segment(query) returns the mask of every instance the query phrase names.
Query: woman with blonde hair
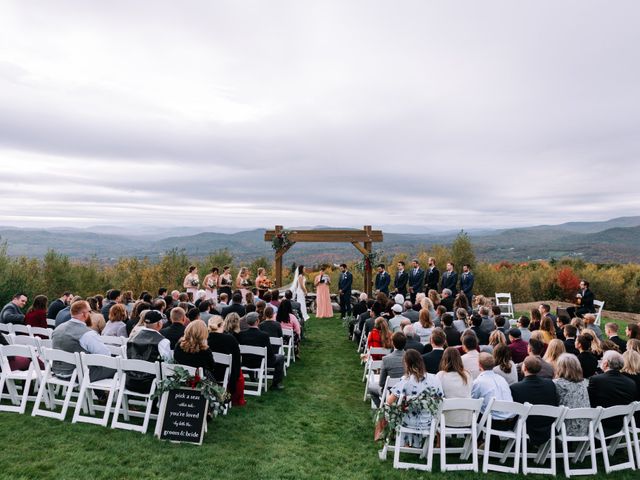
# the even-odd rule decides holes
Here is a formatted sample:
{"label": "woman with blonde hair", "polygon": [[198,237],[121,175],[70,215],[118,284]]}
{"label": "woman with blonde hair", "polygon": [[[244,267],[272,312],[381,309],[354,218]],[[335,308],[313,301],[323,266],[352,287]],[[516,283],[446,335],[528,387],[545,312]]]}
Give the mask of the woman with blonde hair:
{"label": "woman with blonde hair", "polygon": [[420,304],[422,309],[427,309],[429,312],[430,318],[433,319],[436,315],[435,308],[433,303],[428,297],[424,297],[421,301]]}
{"label": "woman with blonde hair", "polygon": [[540,322],[540,326],[539,330],[543,333],[543,339],[544,343],[548,345],[552,340],[556,338],[556,332],[555,327],[551,318],[545,315]]}
{"label": "woman with blonde hair", "polygon": [[456,318],[453,323],[454,327],[460,332],[464,332],[469,326],[468,312],[464,308],[460,308],[455,311]]}
{"label": "woman with blonde hair", "polygon": [[434,289],[430,289],[427,295],[428,297],[431,301],[435,309],[439,306],[441,301],[441,297],[439,293],[435,290]]}
{"label": "woman with blonde hair", "polygon": [[581,334],[589,336],[591,339],[591,352],[597,357],[595,358],[602,359],[603,351],[600,339],[597,336],[594,330],[587,328],[582,330]]}
{"label": "woman with blonde hair", "polygon": [[[623,355],[624,365],[621,370],[622,374],[630,378],[635,382],[636,386],[636,400],[640,400],[640,355],[637,351],[631,350],[627,350]],[[636,415],[636,421],[638,418]]]}
{"label": "woman with blonde hair", "polygon": [[432,332],[434,327],[429,310],[425,308],[422,308],[419,313],[419,321],[414,324],[415,334],[419,336],[421,342],[428,342],[430,336]]}
{"label": "woman with blonde hair", "polygon": [[640,340],[638,339],[632,338],[627,341],[626,350],[629,351],[635,351],[639,353],[640,353]]}
{"label": "woman with blonde hair", "polygon": [[109,322],[106,324],[101,333],[104,336],[116,336],[127,337],[126,327],[127,313],[124,305],[120,304],[114,304],[109,311]]}
{"label": "woman with blonde hair", "polygon": [[[389,328],[387,320],[382,317],[378,317],[375,321],[374,326],[367,338],[367,349],[372,348],[385,348],[389,349],[393,348],[392,339],[391,341],[392,333]],[[383,356],[384,355],[372,355],[372,360],[381,360]]]}
{"label": "woman with blonde hair", "polygon": [[250,275],[249,269],[246,267],[241,267],[237,275],[235,283],[235,288],[241,292],[242,296],[242,304],[246,304],[246,296],[252,283],[249,277]]}
{"label": "woman with blonde hair", "polygon": [[[232,356],[231,370],[230,370],[227,389],[232,395],[232,405],[237,406],[241,406],[246,404],[244,397],[244,378],[241,372],[241,358],[239,344],[235,337],[231,334],[224,331],[224,321],[221,316],[215,315],[208,319],[208,333],[207,343],[212,352],[216,352]],[[214,376],[218,379],[223,379],[227,367],[219,364],[215,364],[214,369]]]}
{"label": "woman with blonde hair", "polygon": [[214,371],[215,369],[212,352],[207,343],[208,333],[207,325],[201,321],[192,321],[186,328],[183,336],[178,342],[174,350],[174,359],[176,363],[197,368],[203,368],[205,377],[215,379]]}
{"label": "woman with blonde hair", "polygon": [[241,330],[240,325],[240,316],[235,312],[231,312],[225,317],[224,322],[224,331],[231,334],[238,340],[239,335]]}
{"label": "woman with blonde hair", "polygon": [[[90,319],[91,325],[88,326],[100,334],[102,333],[106,325],[105,319],[100,311],[98,299],[95,297],[90,297],[86,299],[90,306]],[[127,320],[127,313],[125,310],[123,322],[124,320],[125,324]],[[116,304],[113,306],[122,305],[120,304]],[[126,332],[123,336],[127,337]],[[112,306],[109,311],[114,308]]]}
{"label": "woman with blonde hair", "polygon": [[504,333],[498,330],[494,330],[490,335],[488,341],[488,345],[480,345],[480,351],[492,354],[494,350],[497,345],[506,345],[507,343]]}
{"label": "woman with blonde hair", "polygon": [[198,274],[198,270],[196,266],[193,265],[188,268],[188,274],[184,278],[183,282],[183,286],[188,294],[191,301],[196,301],[196,296],[200,282]]}
{"label": "woman with blonde hair", "polygon": [[557,366],[557,361],[560,356],[564,353],[566,353],[566,349],[563,341],[557,339],[553,339],[549,344],[544,356],[542,359],[552,365],[555,373]]}
{"label": "woman with blonde hair", "polygon": [[[587,391],[588,380],[584,379],[580,362],[575,355],[568,353],[563,353],[558,358],[556,363],[554,379],[558,404],[570,408],[590,408],[588,389]],[[584,419],[566,420],[565,426],[569,435],[576,436],[585,436],[588,430],[588,421]]]}

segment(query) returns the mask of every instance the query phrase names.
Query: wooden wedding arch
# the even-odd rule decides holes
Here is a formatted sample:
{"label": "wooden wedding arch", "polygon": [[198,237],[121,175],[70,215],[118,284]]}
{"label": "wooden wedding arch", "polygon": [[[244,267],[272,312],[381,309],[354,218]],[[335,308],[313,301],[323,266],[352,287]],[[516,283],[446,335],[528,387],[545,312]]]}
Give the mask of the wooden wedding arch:
{"label": "wooden wedding arch", "polygon": [[[372,230],[372,226],[366,226],[361,230],[295,230],[289,231],[284,229],[282,225],[277,225],[274,230],[266,230],[264,240],[273,242],[277,238],[282,238],[284,233],[286,237],[288,244],[280,248],[275,251],[275,268],[276,284],[279,289],[283,284],[283,256],[295,243],[310,242],[321,242],[330,243],[346,242],[351,243],[365,258],[369,258],[373,251],[372,246],[373,242],[383,242],[383,233],[379,230]],[[370,262],[366,262],[368,267],[364,272],[364,289],[370,296],[372,292],[372,283],[373,277]]]}

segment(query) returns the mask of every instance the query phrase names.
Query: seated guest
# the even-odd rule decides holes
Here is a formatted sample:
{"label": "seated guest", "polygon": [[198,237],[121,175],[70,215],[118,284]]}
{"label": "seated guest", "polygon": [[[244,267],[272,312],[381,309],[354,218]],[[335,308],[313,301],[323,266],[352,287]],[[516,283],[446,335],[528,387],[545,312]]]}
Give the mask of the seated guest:
{"label": "seated guest", "polygon": [[[495,363],[492,356],[487,353],[481,353],[478,358],[479,366],[479,373],[472,386],[471,397],[475,399],[483,399],[483,403],[480,411],[484,413],[491,399],[502,401],[513,401],[512,394],[508,384],[504,378],[494,372]],[[509,413],[494,411],[492,415],[493,428],[502,429],[509,429],[513,426],[512,415]]]}
{"label": "seated guest", "polygon": [[556,334],[555,327],[553,322],[549,316],[543,316],[541,322],[539,329],[543,336],[543,342],[548,345],[551,341],[556,338]]}
{"label": "seated guest", "polygon": [[[91,329],[87,326],[90,316],[90,307],[87,301],[80,300],[71,304],[70,309],[71,317],[69,321],[63,323],[54,330],[51,338],[52,342],[52,348],[72,353],[82,352],[110,356],[110,351],[101,340],[97,332]],[[60,378],[70,378],[74,370],[74,366],[61,362],[53,362],[53,373]],[[90,372],[90,381],[96,381],[107,378],[113,377],[115,372],[110,369],[99,367],[91,367]]]}
{"label": "seated guest", "polygon": [[552,323],[555,323],[556,319],[555,315],[551,313],[551,308],[549,304],[540,304],[538,308],[539,311],[541,315],[541,319],[545,317],[549,317],[552,321]]}
{"label": "seated guest", "polygon": [[[526,316],[522,316],[518,319],[516,327],[520,330],[521,334],[521,340],[527,344],[531,337],[531,332],[529,328],[530,319]],[[508,331],[507,336],[508,338]]]}
{"label": "seated guest", "polygon": [[503,377],[507,382],[510,385],[518,381],[517,371],[515,363],[511,359],[511,352],[506,344],[497,344],[493,351],[493,355],[495,366],[493,370],[497,374]]}
{"label": "seated guest", "polygon": [[[581,366],[575,354],[564,353],[559,356],[556,365],[556,375],[554,379],[558,403],[569,408],[590,408],[588,391],[587,390],[588,381],[583,378]],[[565,422],[567,433],[572,436],[583,436],[587,434],[588,430],[588,421],[585,419],[572,419]]]}
{"label": "seated guest", "polygon": [[169,340],[171,349],[174,350],[179,340],[184,336],[185,326],[184,326],[186,319],[185,311],[180,307],[175,307],[171,309],[170,316],[170,324],[160,330],[160,334]]}
{"label": "seated guest", "polygon": [[510,351],[511,355],[513,361],[517,364],[521,363],[525,359],[528,354],[528,343],[523,341],[521,338],[521,330],[517,328],[513,328],[509,330],[509,342],[508,347]]}
{"label": "seated guest", "polygon": [[564,327],[563,331],[565,339],[564,342],[566,352],[577,356],[579,353],[575,345],[576,338],[577,334],[577,330],[575,326],[569,324]]}
{"label": "seated guest", "polygon": [[454,327],[453,322],[453,318],[451,314],[447,313],[443,314],[441,319],[444,333],[445,333],[447,340],[447,346],[456,346],[461,345],[460,336],[460,332]]}
{"label": "seated guest", "polygon": [[[602,369],[604,373],[592,376],[589,380],[588,391],[591,407],[596,407],[600,406],[605,408],[617,405],[626,405],[637,399],[637,389],[634,380],[622,374],[621,371],[624,366],[624,360],[621,354],[612,350],[609,350],[603,354]],[[623,417],[613,417],[602,422],[606,435],[622,429]]]}
{"label": "seated guest", "polygon": [[[552,366],[547,362],[543,360],[542,356],[545,350],[544,345],[542,341],[532,337],[528,345],[528,357],[535,357],[539,359],[541,364],[541,369],[537,376],[545,378],[552,379],[554,376],[554,371]],[[523,362],[517,365],[519,381],[524,378],[524,373],[522,370]]]}
{"label": "seated guest", "polygon": [[[231,312],[224,320],[224,331],[231,334],[238,340],[240,332],[246,330],[241,330],[240,317],[236,312]],[[255,318],[255,322],[259,321],[258,320],[258,312],[251,312],[244,317],[244,320],[247,324],[247,330],[249,327],[249,318]]]}
{"label": "seated guest", "polygon": [[[244,378],[241,374],[241,358],[238,341],[234,336],[228,333],[224,332],[224,321],[221,316],[215,315],[208,320],[208,327],[209,333],[207,342],[211,351],[228,355],[232,355],[232,362],[228,382],[228,390],[232,396],[232,405],[242,406],[246,404],[244,397]],[[214,363],[214,375],[216,379],[223,378],[226,367],[218,363]]]}
{"label": "seated guest", "polygon": [[[367,320],[371,318],[371,308],[373,307],[374,301],[370,298],[367,302],[367,310],[359,315],[356,319],[355,324],[352,330],[350,328],[350,332],[353,331],[355,334],[355,341],[359,341],[361,336],[363,335],[364,327]],[[293,310],[293,303],[292,308]]]}
{"label": "seated guest", "polygon": [[431,352],[423,355],[423,360],[425,364],[425,368],[428,373],[436,374],[439,368],[440,362],[442,358],[446,344],[446,337],[442,329],[438,328],[435,328],[430,337],[430,343],[432,347]]}
{"label": "seated guest", "polygon": [[452,295],[452,291],[450,289],[446,288],[442,290],[442,296],[439,304],[445,307],[447,312],[451,312],[454,311],[454,302],[455,300]]}
{"label": "seated guest", "polygon": [[640,400],[640,353],[636,351],[630,350],[623,353],[623,359],[624,365],[621,371],[623,374],[634,381],[636,385],[636,400]]}
{"label": "seated guest", "polygon": [[453,322],[453,326],[461,333],[465,331],[469,327],[468,314],[465,309],[459,309],[455,311],[456,318]]}
{"label": "seated guest", "polygon": [[[524,375],[524,380],[510,385],[513,401],[523,403],[528,402],[534,405],[545,405],[558,406],[558,401],[555,384],[551,379],[538,376],[541,370],[541,360],[534,356],[529,356],[524,361],[522,370]],[[531,443],[535,446],[543,445],[550,437],[550,427],[555,419],[544,416],[529,416],[526,421],[527,430]]]}
{"label": "seated guest", "polygon": [[400,326],[401,322],[405,317],[402,316],[403,311],[403,307],[397,303],[392,306],[392,311],[394,312],[395,316],[389,320],[389,326],[391,331],[394,332],[400,331]]}
{"label": "seated guest", "polygon": [[226,318],[229,313],[237,313],[241,317],[245,315],[245,308],[242,304],[243,297],[241,292],[237,291],[232,295],[232,301],[231,305],[223,308],[221,313],[223,318]]}
{"label": "seated guest", "polygon": [[[107,300],[102,307],[101,312],[103,315],[105,322],[109,322],[109,311],[111,307],[117,303],[119,303],[121,295],[121,291],[116,289],[108,291],[106,296]],[[56,326],[57,324],[57,316],[56,318]]]}
{"label": "seated guest", "polygon": [[42,295],[37,295],[34,299],[33,305],[28,310],[24,318],[24,324],[33,327],[44,328],[48,328],[47,319],[47,304],[48,300],[46,296]]}
{"label": "seated guest", "polygon": [[[382,317],[378,317],[375,321],[374,327],[369,335],[367,339],[367,350],[371,348],[392,348],[392,343],[391,339],[392,335],[388,327],[388,322]],[[378,354],[372,355],[372,360],[381,360],[383,356]]]}
{"label": "seated guest", "polygon": [[627,324],[625,331],[626,335],[628,339],[636,339],[640,340],[640,324],[633,323],[631,324]]}
{"label": "seated guest", "polygon": [[367,300],[368,298],[367,293],[364,292],[360,294],[358,303],[357,304],[353,306],[352,312],[353,316],[357,318],[358,316],[367,311],[368,307],[367,306]]}
{"label": "seated guest", "polygon": [[578,336],[575,343],[578,351],[579,352],[578,357],[583,373],[584,378],[589,378],[594,375],[595,375],[598,368],[598,361],[594,354],[591,351],[591,338],[588,336],[583,334]]}
{"label": "seated guest", "polygon": [[473,379],[477,379],[480,374],[480,369],[478,361],[480,355],[478,351],[478,341],[476,335],[472,332],[470,330],[468,334],[466,331],[462,338],[462,348],[465,353],[461,357],[465,369],[471,374]]}
{"label": "seated guest", "polygon": [[624,353],[626,350],[626,342],[620,339],[618,335],[618,330],[619,328],[617,323],[610,322],[605,325],[605,333],[610,340],[618,346],[620,353]]}
{"label": "seated guest", "polygon": [[415,310],[413,307],[412,303],[408,300],[404,302],[403,307],[404,311],[403,316],[407,318],[412,322],[410,323],[414,323],[418,322],[419,318],[419,310]]}
{"label": "seated guest", "polygon": [[440,305],[436,307],[435,312],[435,316],[433,320],[434,325],[440,327],[442,327],[442,317],[447,313],[445,307],[441,305]]}
{"label": "seated guest", "polygon": [[[279,322],[274,319],[274,313],[273,309],[270,305],[265,308],[265,319],[259,323],[258,328],[262,331],[266,333],[271,337],[282,338],[282,328]],[[279,349],[278,345],[273,345],[269,348],[273,351],[274,355]]]}
{"label": "seated guest", "polygon": [[422,355],[425,351],[425,346],[420,342],[419,337],[415,334],[415,330],[412,324],[404,325],[403,332],[406,338],[405,350],[412,349],[416,350]]}
{"label": "seated guest", "polygon": [[557,359],[564,353],[566,353],[563,342],[558,339],[553,339],[550,343],[544,356],[543,359],[552,366],[555,373]]}
{"label": "seated guest", "polygon": [[576,306],[568,307],[567,310],[567,314],[571,317],[578,317],[583,318],[584,315],[590,313],[595,313],[595,307],[594,303],[595,297],[593,293],[589,288],[589,282],[585,280],[581,280],[579,285],[580,289],[576,296]]}
{"label": "seated guest", "polygon": [[537,330],[533,332],[532,332],[530,341],[533,339],[537,340],[542,343],[543,348],[542,352],[542,356],[545,354],[548,347],[548,345],[544,340],[545,337],[543,333],[540,329]]}
{"label": "seated guest", "polygon": [[[507,324],[506,318],[500,315],[496,315],[498,316],[493,317],[493,319],[495,327],[494,331],[497,330],[501,332],[505,337],[506,338],[508,334],[509,329],[510,329]],[[498,308],[500,307],[495,307]]]}
{"label": "seated guest", "polygon": [[[143,318],[144,325],[135,336],[129,339],[126,344],[127,352],[127,359],[133,359],[142,360],[150,362],[163,361],[169,361],[174,357],[170,347],[170,341],[161,335],[160,331],[162,327],[162,314],[156,310],[145,311]],[[128,372],[126,376],[126,388],[130,390],[142,393],[149,393],[154,375],[140,372]]]}
{"label": "seated guest", "polygon": [[432,331],[434,327],[429,310],[424,308],[419,311],[419,320],[414,326],[416,333],[420,338],[421,342],[428,342]]}
{"label": "seated guest", "polygon": [[478,339],[480,345],[487,345],[489,338],[489,333],[482,329],[481,325],[482,325],[483,321],[482,317],[478,314],[473,314],[471,317],[471,324],[472,322],[471,330],[477,335]]}
{"label": "seated guest", "polygon": [[70,310],[71,304],[72,304],[78,301],[85,300],[79,296],[74,296],[69,305],[58,312],[55,319],[55,328],[69,320],[72,316]]}
{"label": "seated guest", "polygon": [[[239,344],[260,347],[267,347],[268,354],[267,363],[268,367],[274,369],[272,389],[281,390],[285,388],[282,384],[284,373],[284,356],[280,354],[276,354],[270,350],[271,346],[268,334],[260,330],[257,324],[258,316],[249,314],[246,318],[249,328],[239,334]],[[242,364],[249,368],[258,368],[260,365],[260,359],[253,355],[242,355]]]}
{"label": "seated guest", "polygon": [[301,334],[302,333],[300,324],[292,309],[291,302],[285,298],[280,303],[276,316],[276,320],[282,328],[285,328],[293,330],[294,336],[294,343],[296,351],[298,350]]}
{"label": "seated guest", "polygon": [[565,316],[558,316],[556,319],[554,327],[555,327],[556,337],[558,339],[564,342],[565,339],[564,334],[564,328],[565,326],[570,324],[570,320],[569,317]]}
{"label": "seated guest", "polygon": [[211,310],[212,310],[213,306],[213,301],[211,300],[204,300],[199,304],[198,309],[200,313],[200,319],[204,322],[206,323],[213,314]]}
{"label": "seated guest", "polygon": [[[105,327],[106,323],[103,316],[101,312],[100,303],[97,297],[89,297],[86,299],[90,305],[91,310],[90,317],[91,323],[90,327],[96,331],[101,334]],[[125,316],[124,321],[126,330],[126,320],[128,319],[129,311],[127,310],[125,305],[122,306],[125,307]],[[133,305],[134,304],[130,304],[132,309]]]}
{"label": "seated guest", "polygon": [[127,337],[127,327],[126,323],[127,319],[127,314],[124,305],[120,304],[116,304],[109,310],[109,322],[107,323],[102,331],[102,336],[114,336]]}
{"label": "seated guest", "polygon": [[207,343],[208,333],[208,329],[204,322],[200,321],[194,321],[189,324],[184,331],[184,335],[176,345],[174,353],[174,361],[179,364],[203,369],[203,376],[218,381],[222,381],[222,378],[216,378],[214,374],[215,368],[212,352]]}
{"label": "seated guest", "polygon": [[50,304],[48,309],[46,319],[55,319],[60,310],[64,309],[71,301],[73,296],[71,291],[65,291],[61,297],[56,299]]}
{"label": "seated guest", "polygon": [[595,324],[596,315],[591,313],[586,313],[583,317],[585,324],[585,328],[587,328],[594,331],[596,336],[599,340],[603,340],[603,333],[600,327]]}
{"label": "seated guest", "polygon": [[[471,392],[473,380],[470,373],[464,369],[460,354],[456,348],[449,347],[444,350],[438,372],[436,375],[440,381],[443,389],[445,398],[471,398]],[[472,418],[469,412],[453,410],[445,413],[445,417],[446,425],[452,427],[461,427],[470,425]]]}
{"label": "seated guest", "polygon": [[[227,293],[220,293],[219,296],[219,300],[217,306],[216,304],[216,309],[221,315],[223,311],[228,305],[228,301],[229,297]],[[227,317],[222,317],[225,318]]]}
{"label": "seated guest", "polygon": [[507,342],[505,336],[500,330],[495,330],[490,334],[487,345],[481,345],[480,351],[492,354],[494,349],[498,345],[507,345]]}
{"label": "seated guest", "polygon": [[151,304],[147,302],[141,301],[135,304],[132,310],[131,315],[129,319],[126,323],[127,327],[127,335],[130,336],[132,332],[134,327],[140,322],[140,317],[142,312],[151,309]]}
{"label": "seated guest", "polygon": [[382,394],[382,390],[386,384],[387,378],[398,378],[402,377],[404,370],[403,358],[405,353],[406,336],[400,332],[395,332],[392,336],[393,349],[391,353],[382,358],[382,365],[380,372],[379,380],[377,384],[369,384],[368,388],[372,401],[376,406],[380,406],[380,398]]}
{"label": "seated guest", "polygon": [[640,340],[636,339],[629,339],[627,342],[626,346],[626,350],[629,351],[635,351],[639,353],[640,353]]}
{"label": "seated guest", "polygon": [[[480,306],[478,313],[474,315],[479,315],[482,320],[480,327],[486,334],[488,339],[488,335],[495,329],[494,319],[489,316],[491,309],[485,306]],[[473,319],[473,314],[471,318]]]}
{"label": "seated guest", "polygon": [[531,317],[529,326],[529,330],[533,332],[539,329],[541,324],[542,316],[539,309],[538,308],[534,308],[530,310],[530,315]]}

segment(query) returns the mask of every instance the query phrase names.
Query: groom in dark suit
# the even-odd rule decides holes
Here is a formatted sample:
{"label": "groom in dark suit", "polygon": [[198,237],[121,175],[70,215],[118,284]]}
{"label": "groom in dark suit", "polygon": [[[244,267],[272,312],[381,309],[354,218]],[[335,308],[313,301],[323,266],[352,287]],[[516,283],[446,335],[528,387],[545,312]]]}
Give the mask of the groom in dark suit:
{"label": "groom in dark suit", "polygon": [[468,305],[472,306],[472,301],[474,281],[474,276],[470,269],[470,264],[463,264],[463,272],[461,276],[460,282],[460,286],[461,290],[467,298],[468,302]]}
{"label": "groom in dark suit", "polygon": [[455,297],[457,293],[457,286],[458,278],[457,274],[454,270],[454,264],[451,262],[447,262],[447,270],[443,273],[441,283],[441,291],[448,288],[452,292],[451,296]]}
{"label": "groom in dark suit", "polygon": [[391,279],[389,274],[386,272],[384,263],[377,266],[378,272],[375,278],[375,289],[379,292],[383,293],[388,296],[389,294],[389,287]]}
{"label": "groom in dark suit", "polygon": [[343,263],[339,266],[341,272],[338,285],[340,301],[341,318],[345,318],[345,315],[350,316],[352,311],[351,300],[351,292],[353,279],[353,275],[347,270],[347,265]]}
{"label": "groom in dark suit", "polygon": [[396,275],[394,281],[394,287],[396,292],[406,297],[407,291],[408,275],[405,271],[405,264],[403,261],[399,261],[397,265],[397,270]]}
{"label": "groom in dark suit", "polygon": [[434,290],[438,291],[438,285],[440,277],[440,273],[436,265],[435,259],[431,256],[428,260],[429,264],[429,267],[426,274],[426,294],[430,290]]}
{"label": "groom in dark suit", "polygon": [[412,268],[408,275],[409,291],[410,297],[412,304],[415,304],[416,294],[423,291],[424,283],[425,272],[420,267],[419,262],[416,258],[412,262]]}

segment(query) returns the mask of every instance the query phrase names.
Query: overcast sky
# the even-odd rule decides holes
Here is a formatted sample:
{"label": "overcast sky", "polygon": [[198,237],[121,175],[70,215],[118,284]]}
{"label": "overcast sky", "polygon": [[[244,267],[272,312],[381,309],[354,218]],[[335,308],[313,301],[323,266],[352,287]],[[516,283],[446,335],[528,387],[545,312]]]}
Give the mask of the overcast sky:
{"label": "overcast sky", "polygon": [[82,226],[105,224],[223,225],[227,226],[408,224],[436,228],[511,226],[640,215],[640,1],[383,1],[112,1],[3,1],[0,5],[0,225],[41,226]]}

